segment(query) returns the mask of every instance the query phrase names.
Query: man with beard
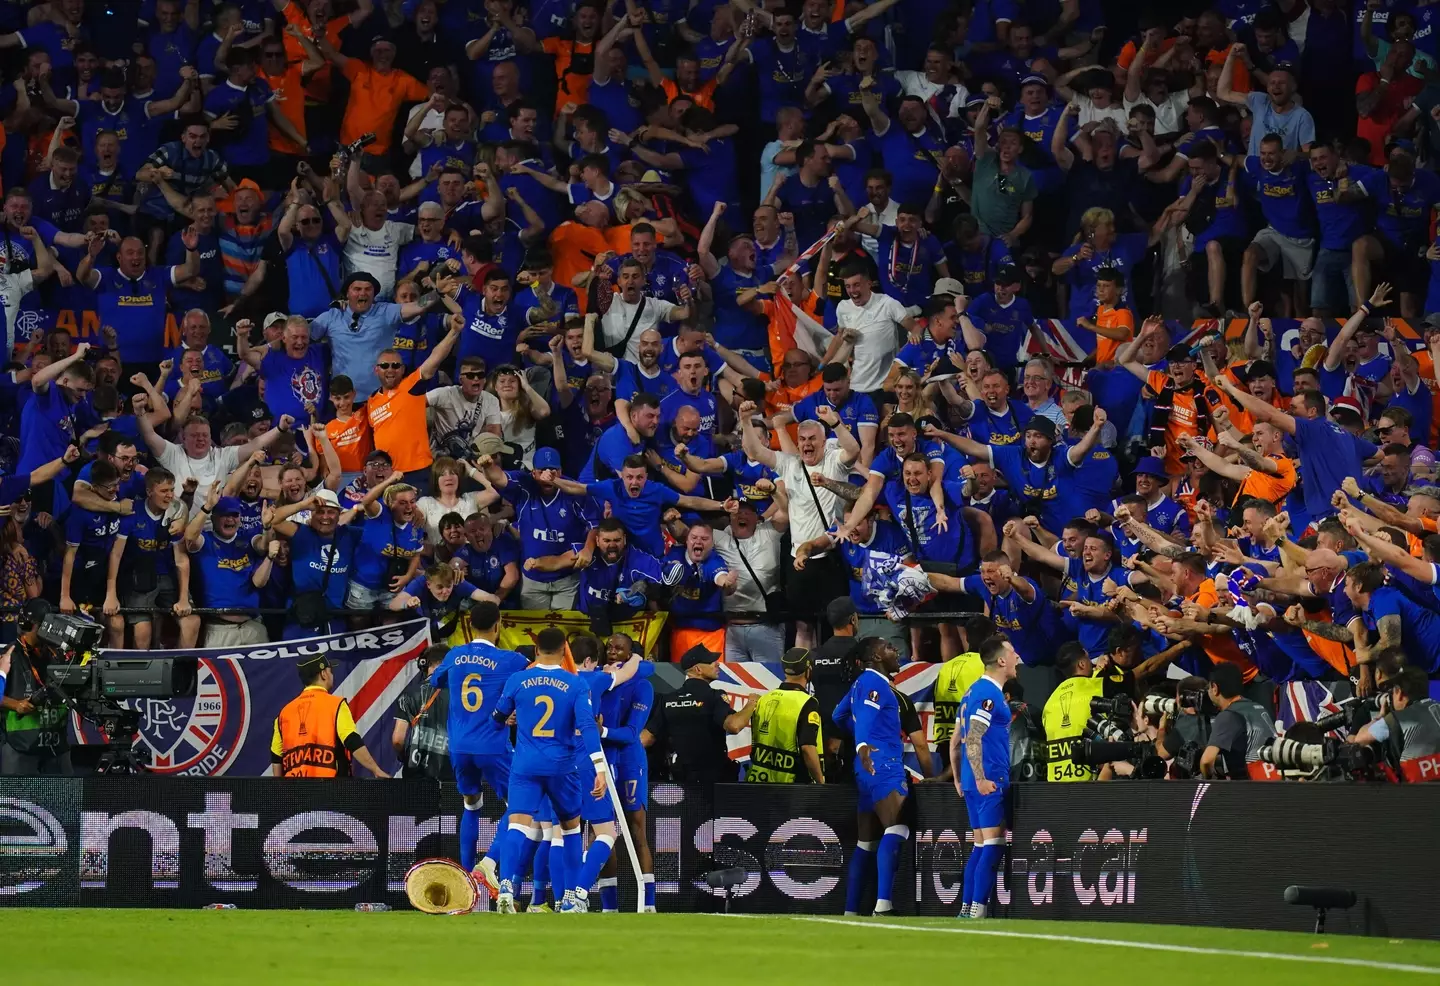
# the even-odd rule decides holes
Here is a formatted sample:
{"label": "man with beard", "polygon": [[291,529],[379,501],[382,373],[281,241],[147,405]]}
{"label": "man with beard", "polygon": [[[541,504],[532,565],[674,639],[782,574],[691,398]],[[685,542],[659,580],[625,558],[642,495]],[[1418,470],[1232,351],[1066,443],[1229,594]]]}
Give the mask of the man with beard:
{"label": "man with beard", "polygon": [[[594,555],[571,552],[561,559],[579,571],[579,611],[590,617],[592,627],[606,631],[613,622],[631,618],[644,609],[659,593],[650,586],[672,586],[680,580],[682,572],[678,565],[663,566],[656,557],[628,543],[624,527],[618,519],[611,517],[603,520],[594,528]],[[532,559],[527,559],[525,564],[527,575],[532,571]]]}
{"label": "man with beard", "polygon": [[632,455],[624,460],[617,478],[581,483],[557,477],[555,481],[560,489],[575,496],[588,495],[599,505],[609,507],[610,514],[624,525],[634,545],[658,557],[665,551],[661,520],[664,509],[672,506],[687,511],[719,512],[726,508],[726,504],[704,497],[679,494],[663,484],[649,482],[646,460],[642,456]]}
{"label": "man with beard", "polygon": [[[208,491],[201,507],[194,511],[184,533],[185,548],[193,558],[198,576],[195,599],[197,606],[222,612],[206,617],[203,644],[207,647],[235,647],[266,642],[267,636],[264,624],[248,612],[260,606],[259,589],[268,583],[281,543],[271,540],[263,550],[255,548],[269,533],[268,526],[264,527],[258,541],[240,536],[242,505],[236,498],[220,496],[218,483]],[[262,523],[267,526],[272,520],[268,510],[262,517]],[[203,531],[207,519],[213,525],[211,530]]]}
{"label": "man with beard", "polygon": [[[349,275],[340,289],[345,302],[344,307],[332,307],[313,320],[310,325],[312,341],[319,342],[329,338],[331,373],[347,375],[354,383],[357,400],[367,399],[377,388],[378,383],[373,364],[374,354],[392,344],[400,322],[420,316],[438,301],[438,294],[432,293],[421,297],[417,302],[400,305],[379,300],[382,283],[369,273],[361,271]],[[393,281],[394,269],[392,263],[390,275]]]}
{"label": "man with beard", "polygon": [[631,456],[643,455],[648,443],[654,439],[659,426],[660,416],[660,402],[650,393],[639,393],[629,402],[628,419],[620,417],[617,400],[617,420],[598,440],[593,454],[587,461],[579,476],[581,482],[610,478],[618,474],[625,460]]}
{"label": "man with beard", "polygon": [[430,424],[431,448],[434,455],[452,455],[457,451],[470,449],[481,434],[488,433],[499,436],[503,432],[499,399],[485,388],[487,365],[481,357],[472,356],[460,359],[457,375],[458,384],[430,389],[425,395],[431,418]]}
{"label": "man with beard", "polygon": [[[173,183],[175,192],[187,200],[220,184],[227,192],[233,192],[236,185],[219,153],[210,147],[210,126],[201,114],[183,119],[180,140],[162,146],[153,152],[135,174],[135,181],[153,183],[160,178]],[[146,246],[156,256],[164,237],[166,225],[174,221],[175,213],[167,198],[158,187],[141,203],[137,215],[137,229],[148,224]]]}
{"label": "man with beard", "polygon": [[673,376],[664,372],[660,364],[664,341],[659,330],[651,328],[639,333],[637,339],[636,359],[617,358],[605,351],[595,349],[595,316],[587,316],[582,346],[582,357],[600,372],[611,374],[615,381],[616,415],[622,420],[628,420],[631,400],[639,393],[648,393],[661,400],[677,386]]}
{"label": "man with beard", "polygon": [[561,491],[556,482],[560,475],[560,456],[554,449],[540,448],[535,453],[531,471],[503,471],[498,462],[485,457],[480,460],[487,477],[516,512],[514,527],[519,536],[525,561],[520,594],[520,607],[528,610],[559,611],[575,609],[580,579],[571,569],[576,556],[587,562],[593,553],[595,544],[594,524],[598,517],[594,505],[587,497],[570,495]]}

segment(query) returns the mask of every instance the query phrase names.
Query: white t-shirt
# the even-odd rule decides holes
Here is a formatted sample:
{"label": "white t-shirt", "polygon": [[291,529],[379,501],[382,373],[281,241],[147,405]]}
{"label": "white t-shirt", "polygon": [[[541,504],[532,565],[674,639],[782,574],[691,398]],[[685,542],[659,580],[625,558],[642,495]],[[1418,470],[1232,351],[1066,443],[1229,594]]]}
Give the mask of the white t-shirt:
{"label": "white t-shirt", "polygon": [[1087,124],[1111,120],[1119,127],[1122,134],[1127,133],[1128,119],[1126,111],[1119,106],[1111,106],[1107,108],[1098,108],[1090,97],[1082,93],[1077,93],[1074,98],[1080,109],[1077,120],[1070,129],[1071,139],[1079,129]]}
{"label": "white t-shirt", "polygon": [[878,291],[873,293],[868,303],[862,308],[846,297],[837,307],[836,313],[838,329],[855,328],[859,333],[859,338],[855,344],[850,388],[861,393],[869,393],[882,387],[901,344],[902,323],[908,316],[907,310],[895,299]]}
{"label": "white t-shirt", "polygon": [[467,402],[458,385],[433,389],[426,393],[432,451],[437,455],[450,454],[449,450],[455,439],[469,448],[475,439],[489,425],[503,425],[499,400],[492,392],[482,390],[477,400]]}
{"label": "white t-shirt", "polygon": [[[515,445],[521,452],[523,469],[532,470],[533,455],[536,448],[536,427],[534,421],[522,428],[517,422],[516,412],[502,410],[501,414],[503,439],[507,443]],[[521,400],[526,400],[522,394]]]}
{"label": "white t-shirt", "polygon": [[[842,461],[842,451],[833,443],[828,445],[820,464],[808,467],[797,454],[776,452],[776,476],[785,484],[790,506],[790,528],[792,540],[792,557],[798,546],[818,538],[842,518],[845,502],[826,489],[815,487],[815,497],[811,496],[808,475],[809,471],[817,471],[827,478],[843,482],[848,477],[851,467]],[[816,513],[817,499],[824,515]]]}
{"label": "white t-shirt", "polygon": [[[739,540],[728,530],[714,530],[714,542],[716,551],[726,563],[730,571],[738,573],[736,592],[724,597],[723,603],[725,611],[755,613],[765,611],[764,591],[779,591],[779,569],[782,559],[782,536],[766,521],[761,521],[749,538]],[[762,587],[757,587],[750,574],[752,568]],[[744,553],[745,563],[741,559],[740,552]]]}
{"label": "white t-shirt", "polygon": [[464,519],[479,511],[478,494],[471,492],[460,494],[457,504],[450,506],[443,505],[437,498],[431,496],[421,497],[417,502],[417,507],[423,517],[427,538],[430,544],[435,545],[442,543],[438,525],[442,517],[451,512],[459,514]]}
{"label": "white t-shirt", "polygon": [[193,476],[197,482],[193,503],[202,503],[209,492],[211,486],[218,482],[222,484],[239,465],[239,446],[212,447],[205,457],[197,459],[189,456],[181,446],[166,441],[159,457],[159,463],[174,475],[177,489],[183,487],[185,480]]}
{"label": "white t-shirt", "polygon": [[[15,334],[16,325],[20,310],[20,300],[34,289],[33,271],[27,269],[16,272],[0,272],[0,303],[4,307],[6,336],[4,352],[7,360],[13,352],[18,341]],[[6,266],[0,262],[0,267]]]}
{"label": "white t-shirt", "polygon": [[358,271],[372,274],[380,284],[381,290],[377,298],[389,299],[393,294],[400,248],[412,241],[415,235],[415,225],[386,220],[379,230],[371,230],[362,224],[353,225],[343,249],[344,271],[346,276]]}
{"label": "white t-shirt", "polygon": [[941,107],[930,107],[930,101],[944,89],[945,85],[931,82],[922,71],[902,70],[894,72],[894,77],[904,94],[917,97],[923,100],[934,115],[937,109],[941,118],[959,117],[969,97],[969,91],[964,84],[957,82],[953,84],[955,91],[948,105]]}
{"label": "white t-shirt", "polygon": [[[881,228],[888,226],[894,227],[898,217],[898,202],[892,198],[888,200],[885,208],[875,215],[874,219]],[[878,262],[879,258],[878,238],[861,233],[860,238],[862,248]]]}
{"label": "white t-shirt", "polygon": [[[419,132],[436,131],[439,138],[443,140],[445,136],[440,132],[443,127],[444,114],[427,102],[413,107],[407,117],[406,126],[420,113],[425,113],[424,118],[419,126]],[[419,179],[423,174],[421,167],[421,154],[417,153],[414,158],[410,167],[409,176],[413,179]]]}
{"label": "white t-shirt", "polygon": [[1136,105],[1150,106],[1155,112],[1156,119],[1154,129],[1155,135],[1177,134],[1184,133],[1187,129],[1184,120],[1184,115],[1190,98],[1187,89],[1172,93],[1162,104],[1156,104],[1144,95],[1134,101],[1124,100],[1124,111],[1127,116]]}
{"label": "white t-shirt", "polygon": [[606,348],[619,344],[626,337],[639,305],[643,304],[644,308],[634,332],[629,334],[629,340],[624,354],[625,358],[639,366],[639,338],[647,329],[654,328],[662,321],[668,321],[676,306],[667,301],[643,295],[641,301],[634,305],[628,304],[618,293],[600,323],[600,335]]}

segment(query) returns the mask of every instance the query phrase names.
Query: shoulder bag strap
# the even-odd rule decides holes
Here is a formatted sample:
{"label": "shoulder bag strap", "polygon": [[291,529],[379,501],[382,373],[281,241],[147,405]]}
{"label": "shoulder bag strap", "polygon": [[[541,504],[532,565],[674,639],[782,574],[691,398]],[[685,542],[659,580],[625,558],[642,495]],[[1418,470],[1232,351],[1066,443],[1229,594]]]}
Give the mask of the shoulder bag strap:
{"label": "shoulder bag strap", "polygon": [[735,544],[735,550],[743,565],[756,587],[756,591],[760,594],[766,615],[771,613],[768,595],[763,584],[759,579],[751,564],[741,548],[739,539],[731,531],[731,537]]}
{"label": "shoulder bag strap", "polygon": [[[796,457],[800,464],[802,475],[809,490],[818,514],[823,526],[828,527],[826,520],[827,515],[818,498],[818,494],[814,485],[809,476],[809,469],[797,452]],[[820,465],[823,467],[823,457]]]}
{"label": "shoulder bag strap", "polygon": [[319,258],[313,243],[305,241],[305,249],[318,269],[327,288],[328,296],[333,300],[339,296],[336,286],[329,272]]}
{"label": "shoulder bag strap", "polygon": [[914,508],[912,496],[909,490],[905,487],[906,514],[905,525],[907,535],[911,545],[912,553],[919,559],[921,544],[914,518]]}

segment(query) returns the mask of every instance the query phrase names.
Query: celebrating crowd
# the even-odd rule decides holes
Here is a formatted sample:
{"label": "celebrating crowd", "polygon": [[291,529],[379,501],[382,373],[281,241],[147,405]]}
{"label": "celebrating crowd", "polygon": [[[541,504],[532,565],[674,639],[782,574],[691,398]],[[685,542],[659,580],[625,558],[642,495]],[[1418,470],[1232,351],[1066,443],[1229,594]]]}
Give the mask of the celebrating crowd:
{"label": "celebrating crowd", "polygon": [[241,645],[426,614],[444,641],[470,602],[585,614],[599,633],[646,610],[669,613],[662,656],[701,646],[728,659],[778,661],[788,645],[818,646],[827,605],[848,596],[861,634],[891,641],[904,660],[946,660],[969,648],[963,614],[985,612],[1026,665],[1052,665],[1063,641],[1139,680],[1234,665],[1248,694],[1273,705],[1274,682],[1352,679],[1368,695],[1376,662],[1440,670],[1440,498],[1434,444],[1440,245],[1433,239],[1440,98],[1430,3],[1234,0],[1110,12],[1099,0],[656,3],[487,0],[146,0],[111,6],[54,0],[0,8],[0,46],[14,84],[1,92],[5,326],[14,361],[0,384],[0,607],[13,637],[18,605],[35,596],[106,622],[111,645]]}

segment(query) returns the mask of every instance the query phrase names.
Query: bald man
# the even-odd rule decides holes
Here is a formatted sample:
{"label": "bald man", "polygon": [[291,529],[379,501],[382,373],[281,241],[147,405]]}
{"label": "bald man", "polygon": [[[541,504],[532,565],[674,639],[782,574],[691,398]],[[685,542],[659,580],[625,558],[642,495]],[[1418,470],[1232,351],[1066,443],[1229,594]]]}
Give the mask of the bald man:
{"label": "bald man", "polygon": [[75,280],[96,291],[100,326],[113,326],[118,338],[119,354],[128,373],[142,372],[153,380],[158,376],[158,364],[164,358],[166,305],[169,288],[200,274],[199,233],[192,225],[181,233],[181,240],[185,249],[185,263],[171,267],[152,270],[148,267],[144,244],[136,237],[127,237],[119,242],[116,268],[95,268],[95,260],[107,244],[119,235],[112,231],[87,233],[87,249],[75,272]]}

